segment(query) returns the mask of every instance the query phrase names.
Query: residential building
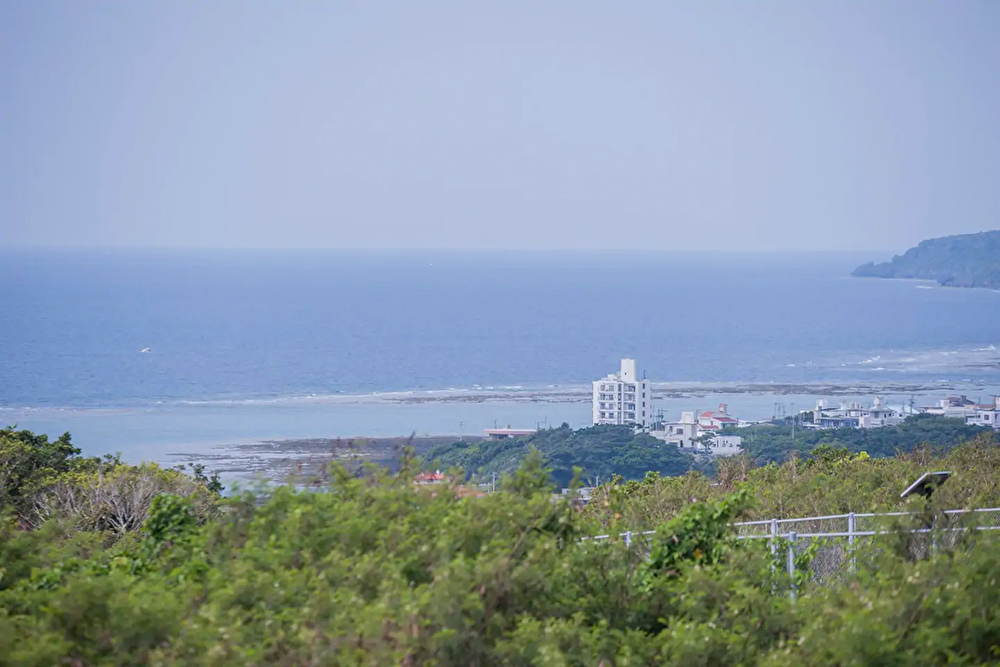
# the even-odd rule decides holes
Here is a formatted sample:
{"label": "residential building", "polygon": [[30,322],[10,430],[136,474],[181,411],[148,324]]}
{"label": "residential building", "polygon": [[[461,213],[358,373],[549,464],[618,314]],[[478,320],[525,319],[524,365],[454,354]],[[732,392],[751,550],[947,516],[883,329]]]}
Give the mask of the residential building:
{"label": "residential building", "polygon": [[425,485],[442,484],[448,481],[446,476],[439,470],[432,472],[426,472],[417,474],[414,478],[414,484],[421,485]]}
{"label": "residential building", "polygon": [[[715,456],[727,456],[737,454],[741,451],[742,437],[735,435],[724,435],[720,433],[723,426],[736,426],[739,422],[729,415],[725,405],[721,405],[719,411],[703,412],[697,419],[695,412],[682,412],[680,422],[660,422],[655,429],[650,432],[651,435],[665,442],[677,445],[682,450],[700,451]],[[706,444],[702,444],[702,437],[709,434],[713,436]]]}
{"label": "residential building", "polygon": [[582,487],[575,489],[567,488],[563,488],[557,497],[559,498],[568,496],[575,493],[576,499],[576,503],[580,506],[588,505],[591,500],[592,494],[596,487]]}
{"label": "residential building", "polygon": [[939,400],[934,406],[926,406],[919,408],[920,413],[955,418],[966,418],[975,414],[978,407],[975,403],[963,395],[959,396],[952,396]]}
{"label": "residential building", "polygon": [[680,421],[672,422],[661,422],[655,430],[651,431],[651,435],[666,442],[675,444],[682,449],[692,449],[698,447],[697,440],[701,434],[698,422],[695,417],[695,412],[682,412]]}
{"label": "residential building", "polygon": [[635,359],[622,359],[619,372],[593,382],[592,408],[594,425],[631,425],[648,428],[652,420],[652,399],[650,383],[644,376],[640,377]]}
{"label": "residential building", "polygon": [[721,429],[727,427],[734,427],[738,425],[738,420],[730,416],[727,409],[727,404],[721,403],[716,411],[706,411],[701,413],[698,420],[699,425],[710,430]]}
{"label": "residential building", "polygon": [[[447,488],[451,480],[439,470],[435,470],[437,471],[420,473],[415,476],[413,482],[417,487],[437,487],[441,486]],[[459,498],[482,497],[487,495],[483,490],[463,485],[459,485],[453,489],[455,493]],[[437,496],[437,489],[431,489],[431,495]]]}
{"label": "residential building", "polygon": [[966,416],[966,422],[968,425],[987,426],[1000,431],[1000,396],[994,396],[994,404],[977,406],[974,413]]}
{"label": "residential building", "polygon": [[813,427],[826,429],[837,428],[878,428],[886,426],[898,425],[905,420],[906,415],[903,409],[899,409],[884,405],[881,397],[875,397],[872,406],[864,406],[857,402],[848,403],[841,403],[840,407],[835,409],[827,407],[825,401],[817,401],[812,417]]}

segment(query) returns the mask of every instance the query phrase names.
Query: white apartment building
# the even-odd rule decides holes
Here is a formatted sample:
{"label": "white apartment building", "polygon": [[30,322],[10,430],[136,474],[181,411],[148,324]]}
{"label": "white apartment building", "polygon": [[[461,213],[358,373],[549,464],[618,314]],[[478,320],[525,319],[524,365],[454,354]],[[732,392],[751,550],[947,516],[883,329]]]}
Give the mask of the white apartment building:
{"label": "white apartment building", "polygon": [[650,384],[644,377],[640,378],[635,359],[622,359],[619,372],[593,382],[593,424],[598,425],[634,425],[646,428],[650,425],[652,418],[652,398]]}

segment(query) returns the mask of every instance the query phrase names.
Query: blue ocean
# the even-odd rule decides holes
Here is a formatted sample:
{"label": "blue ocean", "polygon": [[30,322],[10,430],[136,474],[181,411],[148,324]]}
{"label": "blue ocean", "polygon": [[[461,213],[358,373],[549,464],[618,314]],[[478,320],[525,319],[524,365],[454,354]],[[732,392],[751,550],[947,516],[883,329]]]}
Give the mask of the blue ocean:
{"label": "blue ocean", "polygon": [[635,357],[655,386],[658,407],[668,414],[727,402],[742,418],[765,418],[797,402],[801,409],[823,394],[869,396],[876,391],[896,402],[926,402],[954,392],[984,398],[1000,390],[1000,292],[941,288],[930,283],[850,278],[851,269],[874,256],[849,254],[775,255],[566,252],[459,252],[180,250],[29,250],[0,252],[0,421],[54,434],[69,430],[88,454],[121,451],[127,460],[161,459],[173,451],[198,452],[217,446],[263,439],[421,433],[474,433],[495,425],[587,424],[590,381],[617,369],[619,357]]}

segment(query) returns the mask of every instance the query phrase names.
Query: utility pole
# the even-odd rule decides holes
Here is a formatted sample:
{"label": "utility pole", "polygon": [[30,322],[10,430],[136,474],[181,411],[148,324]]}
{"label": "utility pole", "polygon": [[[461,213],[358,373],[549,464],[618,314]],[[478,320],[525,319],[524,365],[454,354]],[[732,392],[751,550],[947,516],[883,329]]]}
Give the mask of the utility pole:
{"label": "utility pole", "polygon": [[492,472],[491,490],[491,494],[495,493],[496,479],[496,472]]}
{"label": "utility pole", "polygon": [[797,414],[795,411],[795,404],[793,403],[791,404],[792,420],[792,443],[793,449],[795,444],[795,429],[797,418]]}
{"label": "utility pole", "polygon": [[464,442],[464,421],[460,421],[459,423],[460,429],[460,441]]}

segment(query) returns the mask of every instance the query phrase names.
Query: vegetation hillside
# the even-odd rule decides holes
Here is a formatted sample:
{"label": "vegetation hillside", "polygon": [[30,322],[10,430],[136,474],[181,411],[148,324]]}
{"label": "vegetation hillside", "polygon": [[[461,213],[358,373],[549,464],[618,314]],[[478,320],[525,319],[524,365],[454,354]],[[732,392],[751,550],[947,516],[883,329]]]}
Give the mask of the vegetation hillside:
{"label": "vegetation hillside", "polygon": [[[599,426],[575,430],[564,424],[558,428],[542,430],[525,438],[452,443],[431,448],[424,457],[428,466],[443,469],[457,467],[479,482],[490,481],[494,473],[498,478],[517,469],[532,449],[538,449],[556,484],[566,488],[574,476],[574,469],[579,468],[585,484],[591,484],[617,476],[633,480],[643,479],[649,472],[665,477],[683,475],[690,470],[704,470],[712,465],[703,457],[697,458],[690,453],[624,426]],[[743,446],[749,458],[759,464],[785,461],[792,455],[805,456],[821,445],[855,453],[863,452],[872,457],[886,457],[930,443],[939,448],[947,449],[969,440],[988,429],[965,425],[964,420],[926,415],[909,417],[902,425],[875,429],[839,429],[809,430],[774,424],[764,424],[725,431],[743,437]]]}
{"label": "vegetation hillside", "polygon": [[[593,665],[885,665],[993,663],[1000,652],[1000,588],[995,585],[1000,542],[992,532],[953,534],[935,550],[914,551],[911,534],[895,530],[852,552],[856,566],[824,580],[810,575],[816,551],[806,543],[791,552],[796,575],[787,574],[788,544],[779,540],[773,556],[766,541],[737,540],[731,522],[774,509],[840,508],[845,502],[891,506],[900,482],[922,469],[947,467],[957,473],[930,501],[909,500],[904,508],[930,518],[955,504],[997,503],[1000,457],[992,433],[953,449],[943,460],[922,449],[904,458],[874,459],[830,448],[757,470],[744,469],[745,459],[719,471],[716,483],[693,471],[679,478],[610,483],[585,511],[551,494],[551,482],[537,453],[530,455],[498,492],[483,498],[461,497],[455,485],[415,486],[418,462],[405,457],[397,473],[372,468],[360,476],[332,463],[324,482],[305,490],[289,484],[262,496],[244,492],[223,500],[194,478],[164,477],[177,485],[153,495],[138,526],[78,520],[81,506],[67,503],[41,518],[33,514],[34,499],[49,496],[60,483],[80,494],[103,477],[75,454],[43,462],[53,444],[39,436],[8,430],[0,434],[0,468],[19,467],[18,489],[4,487],[6,520],[0,523],[0,663],[14,665]],[[596,541],[584,538],[634,523],[657,530],[644,539]],[[131,495],[108,493],[93,496],[86,515],[111,516]],[[141,467],[120,470],[139,479],[160,474]],[[673,508],[663,503],[663,496],[690,491]],[[32,475],[43,464],[56,475],[45,481]],[[28,528],[24,515],[40,519]]]}
{"label": "vegetation hillside", "polygon": [[908,417],[901,425],[870,429],[849,428],[809,430],[788,425],[762,424],[725,431],[743,437],[743,450],[752,458],[762,463],[785,460],[793,453],[803,455],[822,445],[841,447],[853,452],[864,452],[873,457],[884,457],[911,450],[920,445],[930,443],[939,448],[950,448],[975,437],[989,428],[966,425],[964,419],[921,414]]}
{"label": "vegetation hillside", "polygon": [[893,257],[891,261],[877,264],[869,263],[857,268],[852,275],[864,277],[905,278],[934,280],[944,286],[973,287],[1000,289],[1000,230],[986,232],[942,237],[923,241],[900,256]]}
{"label": "vegetation hillside", "polygon": [[793,454],[782,464],[772,463],[760,466],[746,454],[717,460],[713,476],[692,472],[679,477],[667,478],[651,475],[642,480],[622,481],[595,491],[587,510],[600,520],[603,528],[615,530],[645,530],[677,514],[684,507],[696,501],[717,500],[738,489],[746,489],[756,500],[745,516],[752,520],[902,510],[908,504],[899,494],[922,473],[931,470],[950,470],[954,476],[934,494],[943,507],[1000,507],[1000,440],[995,432],[987,431],[951,449],[923,445],[891,457],[880,458],[834,446],[822,445],[806,455]]}
{"label": "vegetation hillside", "polygon": [[538,450],[554,481],[563,487],[568,486],[574,475],[574,468],[581,469],[583,477],[588,482],[607,480],[616,474],[629,479],[641,479],[648,471],[667,476],[684,474],[696,464],[693,456],[646,434],[637,433],[629,426],[596,426],[575,431],[564,424],[557,428],[541,430],[525,438],[480,441],[471,443],[461,442],[432,448],[425,457],[429,464],[442,468],[458,467],[481,480],[489,480],[494,473],[499,477],[516,470],[532,449]]}

